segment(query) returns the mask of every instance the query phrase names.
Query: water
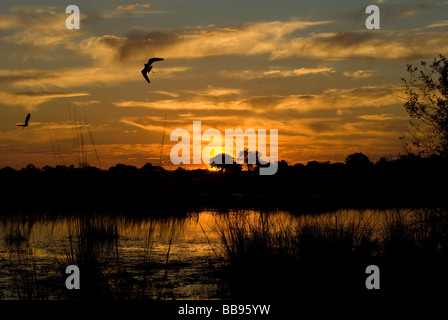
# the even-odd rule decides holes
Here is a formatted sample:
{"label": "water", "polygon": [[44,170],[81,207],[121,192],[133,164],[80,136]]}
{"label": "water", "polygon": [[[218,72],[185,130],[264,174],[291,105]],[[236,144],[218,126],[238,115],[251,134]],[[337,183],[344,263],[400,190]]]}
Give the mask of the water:
{"label": "water", "polygon": [[[270,233],[280,230],[293,230],[306,220],[324,224],[339,218],[339,224],[354,222],[374,225],[378,238],[383,230],[381,221],[393,214],[389,211],[375,210],[343,210],[335,214],[307,215],[295,216],[285,212],[262,213],[254,211],[242,211],[227,213],[204,211],[181,217],[156,218],[119,215],[68,216],[50,217],[43,214],[38,217],[19,214],[2,218],[0,226],[0,299],[79,299],[79,293],[69,292],[65,287],[65,267],[71,264],[80,264],[81,272],[87,270],[95,276],[81,278],[81,290],[94,292],[99,288],[100,295],[121,299],[220,299],[228,297],[229,291],[225,276],[226,261],[224,248],[221,241],[220,232],[243,221],[250,227],[267,225]],[[407,216],[407,210],[401,210],[400,214]]]}

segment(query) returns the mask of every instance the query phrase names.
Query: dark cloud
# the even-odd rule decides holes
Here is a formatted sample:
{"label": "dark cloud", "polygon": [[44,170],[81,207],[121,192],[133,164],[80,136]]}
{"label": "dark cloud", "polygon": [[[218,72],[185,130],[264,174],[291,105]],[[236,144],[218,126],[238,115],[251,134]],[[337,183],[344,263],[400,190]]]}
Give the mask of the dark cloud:
{"label": "dark cloud", "polygon": [[436,5],[434,4],[421,3],[411,6],[406,6],[402,9],[395,13],[395,16],[398,18],[408,17],[412,17],[422,12],[430,10],[436,8]]}
{"label": "dark cloud", "polygon": [[2,74],[0,74],[0,83],[9,83],[24,80],[40,78],[52,78],[57,76],[55,72],[54,71],[38,70],[26,71],[28,70],[22,70],[18,71],[15,71],[9,72]]}
{"label": "dark cloud", "polygon": [[252,97],[241,100],[242,103],[247,103],[250,107],[252,109],[256,111],[256,110],[261,109],[267,111],[271,110],[271,111],[280,103],[285,100],[285,97],[279,96],[254,96],[256,97]]}
{"label": "dark cloud", "polygon": [[309,123],[305,125],[307,127],[315,133],[319,133],[332,132],[336,130],[342,124],[339,122],[325,122],[317,121],[315,122]]}
{"label": "dark cloud", "polygon": [[114,36],[106,35],[98,38],[98,44],[102,44],[115,50],[117,55],[117,59],[123,62],[135,59],[136,55],[139,57],[145,54],[149,56],[158,49],[164,49],[175,43],[181,41],[177,32],[173,30],[163,30],[147,31],[139,29],[134,29],[124,37],[119,38]]}
{"label": "dark cloud", "polygon": [[63,96],[73,96],[73,93],[62,92],[52,91],[24,91],[20,92],[16,92],[13,94],[17,95],[22,96],[44,97],[52,97],[56,96],[60,97]]}

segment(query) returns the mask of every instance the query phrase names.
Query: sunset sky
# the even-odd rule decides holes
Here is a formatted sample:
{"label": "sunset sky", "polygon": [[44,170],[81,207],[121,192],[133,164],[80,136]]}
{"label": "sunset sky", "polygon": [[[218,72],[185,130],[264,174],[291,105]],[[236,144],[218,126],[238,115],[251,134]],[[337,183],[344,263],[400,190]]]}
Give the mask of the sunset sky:
{"label": "sunset sky", "polygon": [[[148,162],[158,165],[166,115],[166,131],[162,162],[168,168],[176,168],[170,162],[170,133],[178,127],[192,132],[193,121],[202,120],[202,129],[215,128],[224,133],[225,129],[279,129],[279,159],[291,163],[317,161],[343,161],[349,153],[363,152],[374,161],[383,156],[394,157],[404,152],[399,138],[405,131],[408,118],[403,106],[400,78],[407,77],[406,63],[416,64],[421,60],[430,61],[439,54],[448,55],[448,1],[371,1],[349,0],[334,1],[260,0],[194,0],[124,1],[116,0],[74,1],[46,0],[38,1],[0,1],[0,168],[7,166],[19,169],[33,162],[37,167],[77,164],[74,113],[81,119],[87,160],[91,165],[99,166],[89,135],[90,130],[103,170],[120,162],[139,167]],[[365,8],[371,4],[377,4],[381,11],[381,30],[367,30]],[[77,4],[81,13],[80,30],[67,30],[65,7]],[[163,57],[166,61],[156,62],[148,84],[139,72],[150,57]],[[30,125],[24,129],[15,125],[22,122],[31,111]]]}

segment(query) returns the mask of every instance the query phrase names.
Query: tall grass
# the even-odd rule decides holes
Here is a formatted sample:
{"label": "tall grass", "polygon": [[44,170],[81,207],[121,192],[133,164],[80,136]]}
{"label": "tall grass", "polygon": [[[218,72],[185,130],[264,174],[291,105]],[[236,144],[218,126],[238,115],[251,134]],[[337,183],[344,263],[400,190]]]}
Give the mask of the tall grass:
{"label": "tall grass", "polygon": [[65,249],[65,255],[58,259],[58,263],[60,267],[61,273],[65,273],[65,268],[69,265],[75,265],[79,267],[83,286],[82,290],[73,290],[74,297],[79,298],[109,298],[111,291],[110,284],[106,275],[116,268],[119,268],[118,259],[118,254],[116,246],[119,236],[118,229],[114,219],[109,219],[99,215],[82,216],[77,219],[70,219],[68,222],[68,245]]}
{"label": "tall grass", "polygon": [[280,221],[272,218],[269,214],[261,214],[255,219],[249,214],[233,213],[228,213],[219,217],[218,231],[222,241],[223,249],[222,251],[225,257],[232,263],[253,262],[260,258],[266,259],[271,256],[288,256],[293,253],[289,251],[294,248],[290,244],[291,239],[291,228],[282,225]]}
{"label": "tall grass", "polygon": [[[315,298],[332,297],[347,299],[376,296],[389,300],[430,298],[436,301],[446,299],[448,295],[448,210],[441,208],[428,209],[373,211],[364,212],[345,210],[331,213],[295,216],[274,212],[265,213],[244,211],[215,214],[218,239],[207,236],[206,240],[223,263],[224,270],[216,269],[215,261],[202,269],[212,268],[217,282],[225,284],[220,290],[225,298]],[[13,283],[14,290],[4,291],[0,297],[8,299],[163,299],[179,297],[176,285],[188,283],[190,276],[178,271],[184,266],[176,260],[180,248],[174,242],[183,230],[184,219],[172,218],[151,219],[113,215],[92,214],[67,217],[57,227],[59,237],[53,247],[42,250],[33,242],[40,229],[38,220],[26,215],[18,215],[1,220],[0,239],[4,245],[0,254],[0,267]],[[366,267],[372,264],[379,265],[381,272],[381,290],[374,292],[365,289]],[[65,290],[65,267],[76,264],[81,270],[81,290]],[[130,243],[134,250],[130,253],[124,246]],[[130,237],[136,237],[143,242],[128,241]],[[205,273],[200,281],[211,281]],[[6,284],[0,283],[1,292]]]}
{"label": "tall grass", "polygon": [[296,241],[292,235],[294,230],[281,219],[272,214],[261,214],[257,216],[247,212],[226,213],[217,217],[217,231],[221,239],[222,246],[220,252],[228,265],[228,269],[224,275],[231,294],[234,298],[264,296],[268,288],[271,293],[279,294],[283,283],[281,278],[285,271],[289,273],[288,269],[295,264],[296,256]]}
{"label": "tall grass", "polygon": [[2,295],[7,299],[30,300],[42,300],[47,299],[48,295],[46,288],[42,285],[44,281],[43,277],[39,277],[38,274],[43,267],[37,264],[33,248],[31,244],[31,236],[36,220],[32,217],[25,214],[19,213],[12,217],[6,217],[2,216],[1,220],[0,229],[5,247],[5,256],[1,257],[2,265],[5,267],[4,270],[12,280],[14,287],[13,291]]}
{"label": "tall grass", "polygon": [[[179,219],[169,218],[162,221],[151,219],[102,214],[88,214],[68,216],[48,221],[37,220],[30,216],[17,214],[0,220],[0,263],[6,282],[0,284],[0,297],[5,299],[32,300],[82,300],[115,299],[122,300],[163,299],[170,294],[170,270],[171,250],[175,235],[175,231],[179,229]],[[81,275],[81,290],[66,290],[65,281],[68,276],[64,271],[68,265],[78,265]],[[124,237],[141,237],[145,244],[130,253],[125,249],[127,239],[120,240]],[[44,248],[39,241],[51,235],[56,230],[57,237]],[[168,238],[166,248],[161,243],[161,238]],[[157,253],[152,252],[157,245]],[[163,249],[167,251],[163,256]],[[137,245],[136,240],[131,240]]]}
{"label": "tall grass", "polygon": [[446,297],[448,292],[448,212],[444,209],[418,209],[360,213],[356,215],[343,211],[330,214],[301,216],[292,223],[286,223],[273,219],[271,215],[261,214],[255,217],[242,214],[228,214],[217,223],[221,242],[222,253],[229,266],[228,276],[230,287],[235,297],[251,297],[255,296],[272,297],[321,297],[326,296],[358,298],[372,293],[365,289],[366,267],[371,264],[378,265],[384,274],[381,294],[384,299],[392,299],[416,297],[428,297],[439,298]]}
{"label": "tall grass", "polygon": [[[171,250],[180,222],[178,218],[173,218],[142,220],[136,217],[113,216],[97,214],[99,215],[82,216],[69,222],[69,243],[65,250],[64,258],[58,261],[61,272],[70,264],[78,265],[81,273],[81,290],[73,292],[72,296],[66,297],[76,299],[113,299],[124,300],[163,299],[170,294],[168,287],[168,279],[170,268]],[[125,228],[130,225],[132,229],[136,227],[145,239],[145,245],[141,251],[137,251],[135,255],[122,257],[123,249],[120,240]],[[161,238],[167,238],[165,249],[158,248],[157,260],[154,256],[154,246],[160,245]],[[162,250],[167,250],[161,261]],[[159,237],[156,244],[155,237]]]}
{"label": "tall grass", "polygon": [[20,246],[20,244],[29,242],[31,234],[35,221],[33,218],[23,214],[19,214],[14,217],[10,218],[1,217],[1,229],[0,233],[3,234],[3,240],[7,246]]}
{"label": "tall grass", "polygon": [[[163,266],[154,262],[151,256],[155,230],[154,224],[149,223],[146,236],[146,246],[139,256],[133,257],[133,266],[120,255],[120,228],[129,223],[139,225],[139,219],[135,218],[127,219],[123,217],[118,217],[103,215],[94,215],[86,217],[80,217],[69,224],[69,245],[65,251],[64,259],[59,261],[61,271],[69,264],[77,265],[80,269],[83,288],[74,294],[72,298],[77,299],[110,299],[127,300],[158,299],[163,298],[171,247],[172,237],[170,238]],[[161,267],[163,275],[162,279],[155,279],[156,273],[160,273]]]}

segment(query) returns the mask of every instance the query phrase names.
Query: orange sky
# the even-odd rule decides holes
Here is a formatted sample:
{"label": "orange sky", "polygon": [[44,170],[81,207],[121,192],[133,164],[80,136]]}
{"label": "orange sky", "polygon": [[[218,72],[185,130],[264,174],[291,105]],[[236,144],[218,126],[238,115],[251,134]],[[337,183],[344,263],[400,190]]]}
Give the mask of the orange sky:
{"label": "orange sky", "polygon": [[[372,1],[346,1],[337,5],[327,0],[304,5],[294,1],[260,1],[257,5],[232,1],[198,1],[141,2],[131,1],[78,1],[81,13],[81,29],[68,31],[65,27],[65,6],[53,1],[2,2],[0,22],[1,61],[0,76],[0,166],[22,167],[29,163],[37,165],[79,164],[79,145],[83,142],[89,165],[99,166],[92,139],[103,169],[121,163],[142,167],[147,161],[159,165],[163,130],[165,134],[162,162],[164,166],[172,168],[169,156],[171,148],[177,143],[169,140],[171,132],[179,127],[192,133],[192,121],[201,121],[203,130],[214,128],[224,134],[225,129],[279,129],[278,147],[279,159],[294,163],[312,161],[343,161],[348,154],[361,151],[375,161],[383,156],[394,157],[403,152],[399,138],[405,131],[408,118],[403,106],[400,78],[406,76],[406,64],[432,59],[448,51],[446,10],[448,4],[435,1],[418,2],[381,1],[381,30],[365,29],[365,8]],[[165,61],[155,62],[149,85],[139,72],[150,57],[164,57]],[[14,125],[23,122],[28,112],[32,114],[29,127],[23,129]],[[75,112],[82,125],[75,123]]]}

